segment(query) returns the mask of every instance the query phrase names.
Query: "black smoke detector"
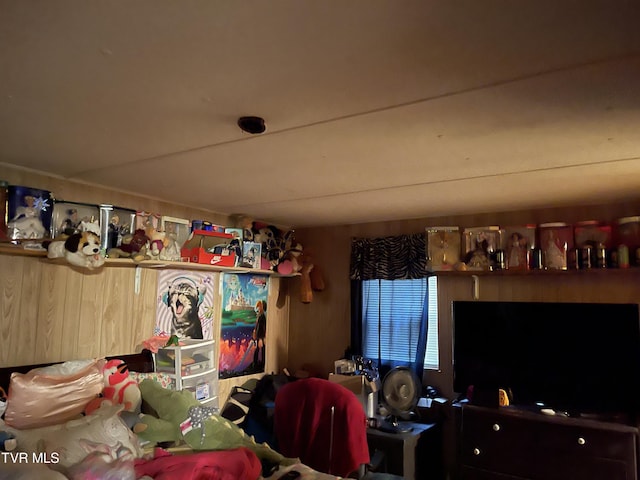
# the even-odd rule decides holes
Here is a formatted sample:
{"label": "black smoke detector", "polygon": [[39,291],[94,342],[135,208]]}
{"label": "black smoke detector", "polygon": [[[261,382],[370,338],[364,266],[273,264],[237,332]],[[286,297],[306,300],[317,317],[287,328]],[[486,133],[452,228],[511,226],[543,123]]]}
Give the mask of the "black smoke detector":
{"label": "black smoke detector", "polygon": [[266,132],[266,127],[264,119],[260,117],[254,116],[244,116],[239,118],[237,123],[240,128],[244,131],[251,134],[260,134]]}

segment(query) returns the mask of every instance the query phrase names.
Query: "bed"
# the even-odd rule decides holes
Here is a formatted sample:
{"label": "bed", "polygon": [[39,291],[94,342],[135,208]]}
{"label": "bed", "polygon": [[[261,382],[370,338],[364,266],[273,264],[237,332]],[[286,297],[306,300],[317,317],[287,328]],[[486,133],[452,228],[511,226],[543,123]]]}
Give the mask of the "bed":
{"label": "bed", "polygon": [[[62,395],[48,385],[45,390],[27,390],[33,386],[27,382],[20,384],[34,371],[50,372],[62,364],[42,364],[0,368],[0,387],[9,394],[9,401],[5,403],[7,409],[0,424],[0,432],[16,438],[18,445],[14,450],[0,452],[0,479],[28,479],[33,478],[59,480],[65,479],[84,480],[95,478],[118,480],[196,478],[205,478],[231,480],[291,480],[334,480],[340,477],[320,473],[301,463],[290,461],[281,465],[264,463],[252,450],[245,447],[195,451],[187,445],[177,443],[142,446],[139,438],[122,415],[121,407],[102,407],[88,415],[80,414],[60,422],[59,414],[65,409],[57,404],[57,396],[69,397],[78,394],[93,396],[95,368],[91,361],[105,361],[121,359],[132,373],[154,375],[153,355],[147,349],[138,354],[116,356],[88,361],[87,368],[82,363],[82,376],[74,380],[81,385],[65,385]],[[142,412],[149,408],[143,401]],[[16,400],[20,394],[24,395],[20,401]]]}

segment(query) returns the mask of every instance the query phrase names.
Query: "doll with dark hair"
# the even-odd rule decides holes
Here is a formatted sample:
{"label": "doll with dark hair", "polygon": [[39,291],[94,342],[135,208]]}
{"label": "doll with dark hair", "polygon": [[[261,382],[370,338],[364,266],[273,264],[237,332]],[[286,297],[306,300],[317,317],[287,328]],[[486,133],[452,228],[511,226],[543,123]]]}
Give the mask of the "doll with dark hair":
{"label": "doll with dark hair", "polygon": [[255,311],[257,315],[255,325],[252,336],[255,342],[255,346],[253,366],[258,371],[263,371],[265,364],[265,349],[266,327],[266,302],[263,300],[258,300],[255,307]]}

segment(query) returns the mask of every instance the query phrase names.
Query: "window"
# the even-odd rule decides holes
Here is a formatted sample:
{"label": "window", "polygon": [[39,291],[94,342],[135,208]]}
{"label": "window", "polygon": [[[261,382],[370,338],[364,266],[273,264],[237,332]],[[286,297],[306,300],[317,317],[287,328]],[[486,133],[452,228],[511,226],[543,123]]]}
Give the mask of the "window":
{"label": "window", "polygon": [[363,332],[363,355],[368,358],[378,359],[378,350],[382,359],[391,362],[413,362],[418,340],[421,319],[427,286],[429,287],[428,304],[428,328],[427,345],[424,364],[425,369],[439,369],[438,344],[437,276],[427,278],[404,280],[363,280],[362,302]]}

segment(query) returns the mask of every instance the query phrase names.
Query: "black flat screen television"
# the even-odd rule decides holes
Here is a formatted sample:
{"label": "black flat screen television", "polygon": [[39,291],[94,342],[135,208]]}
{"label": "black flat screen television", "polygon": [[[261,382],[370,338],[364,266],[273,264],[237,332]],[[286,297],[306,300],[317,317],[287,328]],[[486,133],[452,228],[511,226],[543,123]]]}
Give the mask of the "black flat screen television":
{"label": "black flat screen television", "polygon": [[636,414],[640,411],[640,316],[638,304],[453,301],[453,336],[454,390],[464,395],[472,384],[474,389],[490,389],[502,388],[511,390],[513,404],[527,406],[543,405],[551,409],[579,414],[617,413]]}

